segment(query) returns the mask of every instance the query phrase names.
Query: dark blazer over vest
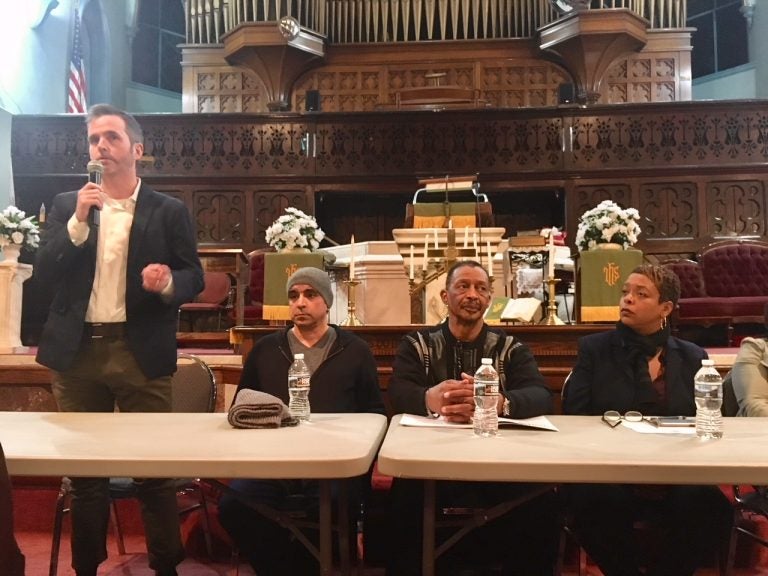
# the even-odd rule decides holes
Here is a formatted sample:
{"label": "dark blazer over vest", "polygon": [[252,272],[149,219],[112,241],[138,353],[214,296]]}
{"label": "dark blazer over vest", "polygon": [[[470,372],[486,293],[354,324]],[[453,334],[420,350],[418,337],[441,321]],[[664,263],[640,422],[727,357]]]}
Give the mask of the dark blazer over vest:
{"label": "dark blazer over vest", "polygon": [[564,388],[563,411],[567,414],[601,415],[608,410],[617,410],[622,413],[635,409],[646,415],[694,415],[696,411],[693,388],[694,375],[700,367],[702,359],[707,357],[706,351],[694,344],[674,337],[668,337],[665,350],[665,362],[666,406],[645,401],[649,396],[647,392],[639,389],[627,351],[617,330],[582,337],[579,341],[577,362]]}
{"label": "dark blazer over vest", "polygon": [[[190,216],[186,207],[178,200],[155,191],[141,183],[129,238],[126,286],[127,342],[146,378],[154,378],[173,374],[176,369],[176,334],[178,309],[181,304],[192,300],[203,288],[203,275]],[[77,191],[61,193],[55,197],[37,255],[34,273],[40,282],[55,293],[39,344],[37,359],[39,363],[57,371],[64,371],[70,367],[81,345],[86,313],[95,275],[98,228],[92,227],[86,243],[78,247],[71,242],[66,224],[75,211]],[[158,294],[147,292],[142,287],[141,270],[150,263],[167,264],[172,271],[174,290],[172,298],[167,302]]]}

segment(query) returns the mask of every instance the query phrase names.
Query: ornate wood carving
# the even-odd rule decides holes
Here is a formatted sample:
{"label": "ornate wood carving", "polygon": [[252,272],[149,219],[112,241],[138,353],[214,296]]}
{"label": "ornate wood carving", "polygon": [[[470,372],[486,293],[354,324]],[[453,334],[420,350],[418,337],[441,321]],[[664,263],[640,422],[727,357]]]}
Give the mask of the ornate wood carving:
{"label": "ornate wood carving", "polygon": [[572,73],[577,87],[577,101],[593,104],[600,99],[600,89],[604,74],[615,58],[641,50],[647,42],[647,34],[648,22],[628,9],[595,10],[576,11],[544,26],[538,30],[538,47]]}
{"label": "ornate wood carving", "polygon": [[[408,46],[393,44],[334,45],[329,47],[323,64],[299,77],[287,88],[293,111],[305,110],[306,90],[319,90],[323,112],[371,111],[381,106],[394,105],[397,90],[426,85],[425,73],[446,72],[443,84],[477,90],[480,99],[489,102],[492,107],[509,108],[553,106],[558,104],[557,89],[560,84],[575,81],[564,68],[547,61],[537,49],[532,40],[499,40],[494,41],[452,42],[434,42]],[[690,98],[690,34],[676,30],[655,30],[648,33],[648,44],[640,53],[627,56],[612,55],[600,86],[599,101],[604,103],[682,101]],[[267,112],[266,85],[273,83],[266,72],[260,76],[244,68],[230,66],[224,58],[224,49],[211,46],[188,46],[183,48],[185,112]]]}
{"label": "ornate wood carving", "polygon": [[256,74],[247,70],[228,67],[224,67],[220,69],[196,70],[196,82],[197,106],[195,112],[202,113],[230,113],[239,112],[254,113],[266,110],[263,84]]}
{"label": "ornate wood carving", "polygon": [[325,49],[322,36],[299,27],[292,31],[277,26],[275,22],[251,22],[242,24],[224,36],[224,56],[231,64],[244,66],[254,71],[264,84],[267,98],[267,108],[272,111],[288,110],[290,106],[290,91],[296,79],[309,68],[315,65],[324,57]]}
{"label": "ornate wood carving", "polygon": [[642,234],[646,240],[665,239],[695,238],[699,236],[698,217],[699,206],[697,192],[697,187],[694,182],[652,182],[640,184],[640,190],[638,208],[642,215]]}
{"label": "ornate wood carving", "polygon": [[[332,114],[226,115],[149,115],[138,118],[145,129],[146,156],[139,171],[149,184],[184,201],[194,216],[201,244],[234,244],[249,249],[264,245],[264,231],[288,204],[319,214],[336,240],[344,243],[353,231],[362,239],[389,239],[390,229],[402,221],[405,205],[421,177],[478,172],[483,189],[492,197],[498,222],[512,231],[561,222],[573,233],[581,213],[606,198],[638,208],[644,221],[640,247],[648,254],[694,253],[705,237],[743,235],[765,236],[768,175],[768,104],[756,101],[683,103],[513,110]],[[85,179],[87,156],[85,127],[80,117],[13,116],[12,149],[16,196],[22,209],[34,214],[58,192],[78,188]],[[557,204],[544,199],[544,192],[560,199]]]}
{"label": "ornate wood carving", "polygon": [[707,218],[707,233],[714,237],[731,236],[765,236],[766,226],[765,207],[766,209],[765,182],[753,180],[733,180],[729,181],[713,181],[708,184],[706,192]]}
{"label": "ornate wood carving", "polygon": [[253,237],[248,239],[255,244],[266,245],[264,241],[266,230],[278,217],[284,213],[285,208],[291,206],[309,213],[314,213],[314,204],[311,197],[305,190],[293,188],[289,189],[276,189],[264,188],[253,192],[253,219],[252,223]]}

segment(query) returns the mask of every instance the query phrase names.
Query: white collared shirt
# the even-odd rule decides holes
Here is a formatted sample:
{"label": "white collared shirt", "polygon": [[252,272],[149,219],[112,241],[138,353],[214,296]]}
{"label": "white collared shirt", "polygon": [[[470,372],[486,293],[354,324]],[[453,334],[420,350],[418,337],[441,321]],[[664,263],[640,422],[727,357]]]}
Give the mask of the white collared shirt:
{"label": "white collared shirt", "polygon": [[[132,195],[126,199],[117,200],[102,194],[103,206],[100,215],[100,224],[98,228],[98,235],[95,276],[85,318],[86,322],[125,322],[127,318],[125,298],[126,290],[127,262],[130,233],[141,181],[139,178]],[[78,247],[87,240],[90,229],[87,222],[79,222],[73,214],[67,225],[71,241]]]}

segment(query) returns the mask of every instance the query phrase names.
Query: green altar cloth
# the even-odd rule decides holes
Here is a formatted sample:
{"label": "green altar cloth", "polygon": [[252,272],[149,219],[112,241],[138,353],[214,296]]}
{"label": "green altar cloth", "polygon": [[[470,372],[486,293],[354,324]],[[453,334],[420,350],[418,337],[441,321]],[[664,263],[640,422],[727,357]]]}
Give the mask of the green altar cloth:
{"label": "green altar cloth", "polygon": [[324,269],[323,255],[319,253],[284,252],[280,253],[265,253],[264,268],[264,285],[263,320],[290,320],[290,316],[286,291],[286,283],[289,277],[298,269],[304,267],[312,267]]}
{"label": "green altar cloth", "polygon": [[637,249],[617,250],[602,250],[598,249],[580,252],[580,321],[585,322],[611,322],[619,320],[619,303],[622,293],[623,284],[633,269],[643,263],[643,253]]}

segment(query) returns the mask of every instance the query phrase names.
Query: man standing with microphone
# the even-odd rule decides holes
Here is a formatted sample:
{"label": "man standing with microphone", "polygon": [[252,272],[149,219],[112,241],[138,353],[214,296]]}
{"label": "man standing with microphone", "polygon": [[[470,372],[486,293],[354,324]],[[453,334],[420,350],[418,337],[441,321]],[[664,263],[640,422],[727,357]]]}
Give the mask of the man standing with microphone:
{"label": "man standing with microphone", "polygon": [[[100,104],[90,108],[86,120],[90,159],[98,164],[88,163],[89,181],[79,190],[56,195],[37,256],[35,273],[41,282],[54,287],[54,296],[39,344],[37,362],[52,369],[52,391],[61,412],[113,412],[116,406],[123,412],[167,412],[171,410],[171,377],[176,369],[176,331],[178,307],[203,290],[203,276],[189,212],[180,201],[151,189],[137,177],[136,164],[144,153],[142,128],[132,116],[110,105]],[[109,516],[108,478],[72,478],[72,564],[78,576],[96,576],[98,566],[106,557],[106,535]],[[136,479],[151,566],[159,576],[176,575],[175,566],[184,558],[173,480],[159,479]]]}

